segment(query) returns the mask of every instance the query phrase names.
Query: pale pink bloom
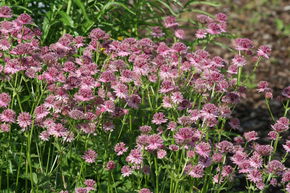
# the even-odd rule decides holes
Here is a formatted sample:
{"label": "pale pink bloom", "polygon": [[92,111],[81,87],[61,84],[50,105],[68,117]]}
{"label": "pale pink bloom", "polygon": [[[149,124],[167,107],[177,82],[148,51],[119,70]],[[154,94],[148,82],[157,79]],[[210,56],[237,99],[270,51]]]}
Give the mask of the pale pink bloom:
{"label": "pale pink bloom", "polygon": [[273,151],[273,147],[270,145],[265,145],[255,144],[254,147],[255,151],[261,155],[262,156],[266,156],[271,155],[269,154]]}
{"label": "pale pink bloom", "polygon": [[284,172],[282,176],[282,182],[286,183],[284,182],[290,182],[290,170],[288,170]]}
{"label": "pale pink bloom", "polygon": [[144,188],[141,189],[141,191],[140,189],[138,193],[154,193],[149,190],[151,189]]}
{"label": "pale pink bloom", "polygon": [[94,180],[90,179],[86,179],[84,183],[87,187],[86,187],[88,191],[95,190],[94,185],[95,187],[96,182]]}
{"label": "pale pink bloom", "polygon": [[0,107],[8,107],[9,103],[10,103],[11,99],[10,95],[6,93],[1,93],[0,96]]}
{"label": "pale pink bloom", "polygon": [[26,112],[23,112],[19,114],[17,120],[18,125],[23,129],[24,129],[31,125],[32,122],[30,114]]}
{"label": "pale pink bloom", "polygon": [[0,9],[0,18],[11,18],[12,16],[12,9],[10,7],[6,6],[1,6]]}
{"label": "pale pink bloom", "polygon": [[114,148],[114,150],[117,154],[118,156],[123,155],[126,151],[127,153],[128,148],[126,147],[125,143],[121,142],[117,144],[116,144]]}
{"label": "pale pink bloom", "polygon": [[243,56],[239,55],[236,55],[232,60],[233,64],[239,67],[245,66],[247,61],[246,60]]}
{"label": "pale pink bloom", "polygon": [[250,40],[246,38],[237,38],[239,39],[235,39],[234,44],[236,50],[241,51],[246,51],[252,48],[253,46],[253,42]]}
{"label": "pale pink bloom", "polygon": [[186,127],[184,128],[180,128],[178,132],[174,135],[174,138],[177,144],[186,144],[192,142],[194,134],[194,132],[192,128]]}
{"label": "pale pink bloom", "polygon": [[85,161],[85,162],[90,163],[94,163],[97,157],[97,153],[93,150],[90,149],[86,151],[82,157]]}
{"label": "pale pink bloom", "polygon": [[281,172],[285,170],[285,166],[279,161],[277,160],[273,160],[268,163],[267,168],[269,173],[279,174]]}
{"label": "pale pink bloom", "polygon": [[290,140],[287,140],[285,144],[284,143],[283,147],[285,150],[285,151],[289,153],[290,151]]}
{"label": "pale pink bloom", "polygon": [[162,158],[166,157],[167,153],[165,150],[161,149],[160,148],[157,152],[157,158],[160,159],[164,159]]}
{"label": "pale pink bloom", "polygon": [[12,109],[5,109],[0,115],[0,120],[4,122],[14,123],[15,122],[15,118],[16,114]]}
{"label": "pale pink bloom", "polygon": [[46,130],[44,131],[43,131],[40,133],[39,138],[43,141],[48,141],[50,136],[50,133]]}
{"label": "pale pink bloom", "polygon": [[126,161],[129,163],[138,165],[142,164],[143,160],[143,156],[141,150],[137,149],[132,149],[129,155],[127,156]]}
{"label": "pale pink bloom", "polygon": [[10,130],[10,125],[5,123],[1,124],[0,125],[0,130],[3,132],[9,132]]}
{"label": "pale pink bloom", "polygon": [[268,46],[262,45],[264,46],[260,46],[257,52],[258,56],[261,56],[267,59],[269,59],[269,56],[271,52],[271,48]]}
{"label": "pale pink bloom", "polygon": [[195,166],[189,165],[187,165],[185,169],[186,173],[190,176],[194,178],[202,178],[204,174],[204,167],[200,164],[196,165],[193,165]]}
{"label": "pale pink bloom", "polygon": [[140,126],[139,129],[141,132],[145,134],[150,132],[152,130],[151,126],[145,125],[144,126]]}
{"label": "pale pink bloom", "polygon": [[157,113],[156,112],[153,116],[152,123],[153,123],[157,125],[161,125],[162,123],[166,123],[167,121],[167,119],[166,119],[164,114],[161,112]]}
{"label": "pale pink bloom", "polygon": [[254,141],[258,139],[257,135],[258,135],[256,131],[248,131],[250,132],[246,132],[245,131],[244,136],[247,142]]}
{"label": "pale pink bloom", "polygon": [[197,144],[195,148],[195,152],[201,156],[205,158],[208,158],[211,151],[211,147],[209,143],[202,142],[198,144]]}
{"label": "pale pink bloom", "polygon": [[201,39],[205,38],[207,34],[207,30],[205,29],[201,29],[197,30],[195,36],[197,37],[195,38]]}
{"label": "pale pink bloom", "polygon": [[36,107],[35,111],[36,119],[41,119],[47,116],[49,113],[48,109],[43,105],[39,105],[41,106]]}
{"label": "pale pink bloom", "polygon": [[175,27],[179,25],[176,21],[176,18],[173,16],[168,16],[166,17],[165,17],[164,21],[164,25],[166,28],[170,28]]}
{"label": "pale pink bloom", "polygon": [[132,170],[128,165],[126,165],[121,168],[121,172],[123,177],[126,177],[131,175],[133,171]]}
{"label": "pale pink bloom", "polygon": [[247,178],[251,181],[255,183],[261,182],[263,181],[262,174],[259,170],[255,169],[253,170],[252,170],[247,174]]}
{"label": "pale pink bloom", "polygon": [[146,150],[153,151],[158,149],[162,147],[163,145],[163,140],[161,136],[157,134],[152,135],[148,136],[147,141],[148,145],[146,146]]}
{"label": "pale pink bloom", "polygon": [[180,39],[184,39],[185,34],[184,30],[179,29],[175,31],[175,36]]}
{"label": "pale pink bloom", "polygon": [[112,160],[111,160],[107,162],[106,167],[107,170],[111,170],[115,169],[116,165],[114,161]]}

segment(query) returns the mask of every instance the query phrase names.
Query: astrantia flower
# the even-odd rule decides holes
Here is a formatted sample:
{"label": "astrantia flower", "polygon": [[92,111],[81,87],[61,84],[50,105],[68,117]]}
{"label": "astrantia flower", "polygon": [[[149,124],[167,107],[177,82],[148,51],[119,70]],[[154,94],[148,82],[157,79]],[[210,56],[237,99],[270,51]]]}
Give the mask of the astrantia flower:
{"label": "astrantia flower", "polygon": [[20,14],[17,19],[16,21],[20,23],[21,24],[31,24],[32,23],[32,19],[31,16],[25,13],[21,14]]}
{"label": "astrantia flower", "polygon": [[151,189],[144,188],[143,188],[137,193],[154,193],[149,190]]}
{"label": "astrantia flower", "polygon": [[141,151],[138,149],[132,149],[130,153],[127,157],[126,160],[128,163],[135,164],[137,165],[142,164],[143,160],[143,156]]}
{"label": "astrantia flower", "polygon": [[260,81],[257,86],[257,91],[260,92],[267,92],[272,90],[269,88],[269,83],[266,81]]}
{"label": "astrantia flower", "polygon": [[16,114],[12,109],[5,109],[0,115],[0,120],[4,122],[14,123],[15,122],[15,118]]}
{"label": "astrantia flower", "polygon": [[196,153],[205,158],[208,158],[211,151],[211,147],[209,143],[202,142],[198,144],[197,144],[195,148]]}
{"label": "astrantia flower", "polygon": [[279,118],[275,124],[271,126],[273,130],[277,132],[281,132],[285,131],[289,129],[289,119],[285,117],[280,117],[282,118]]}
{"label": "astrantia flower", "polygon": [[285,150],[285,151],[289,153],[290,151],[290,140],[287,140],[285,144],[284,143],[283,147]]}
{"label": "astrantia flower", "polygon": [[202,178],[204,173],[204,167],[200,164],[196,165],[193,166],[191,165],[187,165],[185,169],[186,173],[190,176],[194,178]]}
{"label": "astrantia flower", "polygon": [[0,18],[11,18],[12,16],[12,9],[7,6],[1,6],[0,9]]}
{"label": "astrantia flower", "polygon": [[146,146],[146,150],[153,151],[158,149],[162,147],[163,145],[163,140],[161,136],[157,134],[152,135],[148,136],[147,143],[149,144]]}
{"label": "astrantia flower", "polygon": [[226,22],[228,18],[226,14],[222,13],[219,13],[215,15],[216,20],[220,22]]}
{"label": "astrantia flower", "polygon": [[197,30],[195,34],[196,38],[201,39],[206,37],[207,35],[207,30],[203,29],[198,29],[200,30]]}
{"label": "astrantia flower", "polygon": [[48,109],[43,105],[39,105],[41,106],[36,107],[35,111],[36,119],[41,119],[47,116],[49,113]]}
{"label": "astrantia flower", "polygon": [[10,95],[6,93],[1,93],[0,96],[0,107],[8,107],[9,103],[10,103],[11,99]]}
{"label": "astrantia flower", "polygon": [[139,129],[141,132],[145,134],[150,132],[152,130],[151,126],[145,125],[144,126],[140,126]]}
{"label": "astrantia flower", "polygon": [[90,179],[86,179],[84,183],[87,187],[86,187],[88,191],[95,190],[94,185],[95,187],[96,182],[94,180]]}
{"label": "astrantia flower", "polygon": [[251,181],[255,183],[260,182],[263,180],[262,175],[262,173],[258,170],[254,169],[256,170],[252,170],[247,174],[247,178]]}
{"label": "astrantia flower", "polygon": [[247,65],[246,64],[246,60],[243,56],[239,55],[236,55],[232,60],[233,64],[239,67]]}
{"label": "astrantia flower", "polygon": [[273,173],[278,174],[284,170],[285,168],[285,167],[280,161],[276,160],[273,160],[269,162],[267,166],[267,168],[269,172],[269,173]]}
{"label": "astrantia flower", "polygon": [[75,193],[88,193],[88,192],[87,188],[76,188],[75,191]]}
{"label": "astrantia flower", "polygon": [[185,144],[191,142],[194,135],[194,132],[192,128],[186,127],[184,128],[180,128],[178,132],[174,135],[174,138],[177,144]]}
{"label": "astrantia flower", "polygon": [[282,182],[285,182],[283,183],[288,182],[290,181],[290,170],[288,170],[284,172],[282,176]]}
{"label": "astrantia flower", "polygon": [[282,96],[283,96],[289,99],[290,97],[290,86],[289,86],[285,88],[284,88],[282,92]]}
{"label": "astrantia flower", "polygon": [[250,40],[246,38],[239,38],[234,41],[235,49],[239,51],[246,51],[252,48],[253,46],[253,42]]}
{"label": "astrantia flower", "polygon": [[90,149],[86,151],[82,157],[85,161],[85,162],[90,163],[96,162],[95,161],[97,157],[97,153],[94,151]]}
{"label": "astrantia flower", "polygon": [[230,142],[225,140],[220,142],[216,145],[216,146],[221,153],[225,153],[232,152],[233,150],[233,144]]}
{"label": "astrantia flower", "polygon": [[5,132],[9,132],[10,130],[10,125],[5,123],[1,124],[0,125],[0,131]]}
{"label": "astrantia flower", "polygon": [[185,34],[184,30],[179,29],[175,31],[175,36],[180,39],[184,39]]}
{"label": "astrantia flower", "polygon": [[152,123],[156,124],[157,125],[161,125],[162,123],[166,123],[167,121],[167,119],[166,119],[164,114],[160,112],[159,113],[155,113],[153,116]]}
{"label": "astrantia flower", "polygon": [[245,138],[248,142],[257,140],[258,139],[257,135],[258,135],[256,131],[252,131],[244,133],[244,136]]}
{"label": "astrantia flower", "polygon": [[178,22],[177,24],[176,19],[174,16],[167,16],[166,18],[165,16],[164,22],[164,26],[167,28],[175,27],[178,26]]}
{"label": "astrantia flower", "polygon": [[111,160],[107,162],[106,167],[107,170],[113,170],[116,166],[115,162],[112,160]]}
{"label": "astrantia flower", "polygon": [[160,159],[164,159],[162,158],[166,157],[167,153],[165,150],[161,149],[160,148],[157,152],[157,158]]}
{"label": "astrantia flower", "polygon": [[125,177],[130,176],[132,173],[132,168],[131,170],[130,166],[126,165],[122,167],[121,170],[122,176]]}
{"label": "astrantia flower", "polygon": [[74,96],[76,100],[84,102],[86,101],[90,101],[90,100],[94,99],[93,91],[89,88],[81,88]]}
{"label": "astrantia flower", "polygon": [[26,112],[23,112],[19,114],[17,120],[18,125],[23,129],[24,129],[31,125],[32,122],[30,114]]}
{"label": "astrantia flower", "polygon": [[257,52],[258,56],[261,56],[267,59],[269,59],[269,56],[271,52],[271,48],[268,46],[262,45],[264,46],[260,46]]}
{"label": "astrantia flower", "polygon": [[50,135],[49,131],[45,130],[46,131],[42,131],[39,136],[39,138],[43,141],[48,141],[50,136]]}
{"label": "astrantia flower", "polygon": [[117,144],[116,144],[114,148],[115,153],[116,152],[118,156],[123,155],[126,151],[127,153],[128,148],[127,148],[125,143],[121,142]]}
{"label": "astrantia flower", "polygon": [[270,145],[265,145],[255,144],[254,147],[255,151],[261,155],[262,156],[266,156],[271,155],[269,154],[273,151],[273,147]]}

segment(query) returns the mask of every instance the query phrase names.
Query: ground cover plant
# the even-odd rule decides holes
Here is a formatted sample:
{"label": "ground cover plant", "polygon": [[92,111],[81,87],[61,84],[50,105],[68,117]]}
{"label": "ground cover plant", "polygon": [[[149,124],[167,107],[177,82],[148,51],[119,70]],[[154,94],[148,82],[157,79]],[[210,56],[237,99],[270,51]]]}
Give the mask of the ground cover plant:
{"label": "ground cover plant", "polygon": [[[289,110],[290,86],[284,88],[278,98],[283,105],[282,116],[277,118],[272,112],[269,103],[274,97],[267,81],[258,82],[257,91],[263,95],[272,119],[272,125],[266,128],[269,132],[267,139],[262,141],[257,131],[243,132],[238,119],[232,116],[235,107],[245,96],[248,79],[270,56],[271,50],[268,46],[260,45],[246,38],[236,38],[226,48],[236,55],[229,61],[205,51],[208,44],[221,36],[233,37],[227,34],[227,16],[220,12],[212,17],[199,14],[195,21],[199,27],[195,34],[193,43],[183,44],[184,34],[174,16],[163,17],[162,26],[153,26],[151,34],[152,38],[135,38],[115,39],[107,32],[99,28],[92,29],[87,36],[75,36],[65,33],[58,41],[46,46],[40,43],[43,35],[34,23],[32,17],[25,13],[15,16],[9,7],[3,5],[0,9],[0,63],[1,80],[0,91],[1,149],[0,160],[0,190],[8,192],[137,192],[141,193],[220,192],[264,192],[272,190],[290,192],[290,173],[288,157],[290,142],[287,137],[289,126]],[[253,66],[250,72],[245,71],[246,64]],[[167,32],[175,35],[167,37]]]}

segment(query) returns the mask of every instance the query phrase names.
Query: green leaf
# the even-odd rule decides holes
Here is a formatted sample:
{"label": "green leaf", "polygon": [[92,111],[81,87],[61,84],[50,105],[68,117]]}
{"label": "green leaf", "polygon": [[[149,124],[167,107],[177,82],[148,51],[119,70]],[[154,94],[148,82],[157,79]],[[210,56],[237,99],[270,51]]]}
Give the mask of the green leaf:
{"label": "green leaf", "polygon": [[59,12],[59,13],[61,16],[61,21],[66,25],[72,27],[74,27],[74,23],[72,19],[66,12],[62,11]]}
{"label": "green leaf", "polygon": [[86,10],[84,4],[80,1],[82,0],[74,0],[73,2],[80,8],[82,13],[83,13],[84,16],[87,21],[91,21],[90,20],[86,12]]}
{"label": "green leaf", "polygon": [[190,5],[207,5],[215,7],[217,7],[221,6],[221,4],[216,2],[203,1],[199,1],[191,0],[189,1],[183,6],[186,7]]}
{"label": "green leaf", "polygon": [[33,181],[36,185],[38,182],[37,174],[36,173],[32,173]]}

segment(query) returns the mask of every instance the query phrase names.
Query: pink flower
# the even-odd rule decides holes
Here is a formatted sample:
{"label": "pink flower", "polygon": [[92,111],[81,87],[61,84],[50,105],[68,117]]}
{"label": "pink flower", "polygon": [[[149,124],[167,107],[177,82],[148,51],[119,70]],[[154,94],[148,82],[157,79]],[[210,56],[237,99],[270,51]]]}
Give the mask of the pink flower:
{"label": "pink flower", "polygon": [[121,170],[122,176],[125,177],[130,176],[132,173],[132,169],[127,165],[126,165],[122,167]]}
{"label": "pink flower", "polygon": [[268,46],[262,45],[264,46],[260,46],[257,52],[258,56],[261,56],[267,59],[269,59],[269,56],[271,52],[271,48]]}
{"label": "pink flower", "polygon": [[11,99],[10,95],[6,93],[1,93],[0,96],[0,107],[8,107],[9,103],[10,103]]}
{"label": "pink flower", "polygon": [[257,135],[258,135],[256,131],[252,131],[244,133],[244,136],[247,142],[254,141],[258,139]]}
{"label": "pink flower", "polygon": [[225,153],[232,152],[234,148],[233,149],[233,144],[230,142],[225,140],[220,142],[216,145],[216,146],[221,153]]}
{"label": "pink flower", "polygon": [[267,166],[267,168],[270,174],[271,173],[278,174],[284,170],[285,168],[285,167],[280,161],[276,160],[273,160],[269,162]]}
{"label": "pink flower", "polygon": [[284,146],[283,144],[283,148],[285,149],[285,151],[289,153],[290,151],[290,140],[287,140],[285,144]]}
{"label": "pink flower", "polygon": [[143,188],[137,193],[154,193],[149,190],[151,189],[144,188]]}
{"label": "pink flower", "polygon": [[184,39],[185,34],[184,30],[179,29],[175,31],[175,36],[180,39]]}
{"label": "pink flower", "polygon": [[174,138],[177,144],[185,144],[191,142],[192,142],[194,134],[194,130],[193,132],[192,128],[186,127],[184,128],[180,128],[178,132],[174,135]]}
{"label": "pink flower", "polygon": [[3,132],[9,132],[10,130],[10,125],[5,123],[1,124],[0,125],[0,130]]}
{"label": "pink flower", "polygon": [[142,164],[143,160],[142,152],[138,149],[132,149],[129,155],[127,156],[126,161],[129,163],[138,165]]}
{"label": "pink flower", "polygon": [[237,38],[239,39],[235,39],[234,43],[235,47],[236,50],[241,51],[246,51],[252,48],[253,46],[253,42],[250,40],[246,38]]}
{"label": "pink flower", "polygon": [[289,129],[289,119],[285,117],[280,117],[282,118],[279,118],[275,124],[271,126],[273,130],[277,132],[281,132],[285,131]]}
{"label": "pink flower", "polygon": [[86,179],[84,183],[87,187],[86,186],[87,191],[92,191],[96,189],[94,187],[96,183],[94,180],[90,179]]}
{"label": "pink flower", "polygon": [[153,151],[158,149],[162,147],[163,145],[163,140],[161,136],[157,134],[152,135],[148,136],[147,141],[148,145],[146,146],[146,150]]}
{"label": "pink flower", "polygon": [[261,93],[262,92],[267,92],[272,90],[269,88],[269,83],[266,81],[261,81],[259,82],[257,88],[258,86],[257,91]]}
{"label": "pink flower", "polygon": [[158,26],[154,26],[156,27],[152,27],[152,31],[151,34],[152,36],[157,38],[162,37],[166,34],[164,33],[163,33],[161,28]]}
{"label": "pink flower", "polygon": [[207,30],[203,29],[198,29],[200,30],[197,30],[195,34],[196,38],[201,39],[205,38],[207,34]]}
{"label": "pink flower", "polygon": [[117,144],[116,144],[114,148],[114,150],[117,154],[118,156],[123,155],[126,151],[127,153],[128,148],[126,147],[125,143],[121,142]]}
{"label": "pink flower", "polygon": [[160,159],[164,159],[162,158],[166,157],[167,153],[165,150],[161,149],[160,148],[157,152],[157,158]]}
{"label": "pink flower", "polygon": [[194,178],[202,178],[203,176],[204,171],[204,167],[200,164],[192,166],[191,164],[189,165],[187,165],[185,169],[186,173],[190,176]]}
{"label": "pink flower", "polygon": [[94,163],[97,157],[97,153],[94,151],[90,149],[86,151],[82,157],[85,161],[85,162],[90,163]]}
{"label": "pink flower", "polygon": [[166,28],[170,28],[178,26],[178,22],[177,24],[176,19],[174,16],[168,16],[166,17],[165,17],[164,21],[164,25]]}
{"label": "pink flower", "polygon": [[285,182],[283,183],[288,182],[290,181],[290,170],[288,170],[284,172],[282,176],[282,182]]}
{"label": "pink flower", "polygon": [[263,178],[262,177],[262,173],[258,170],[254,169],[256,170],[252,170],[247,174],[247,178],[251,181],[255,183],[262,182]]}
{"label": "pink flower", "polygon": [[11,18],[12,16],[12,9],[7,6],[1,6],[0,9],[0,18]]}
{"label": "pink flower", "polygon": [[19,114],[17,120],[18,125],[23,129],[24,129],[31,125],[32,122],[30,114],[26,112],[23,112]]}
{"label": "pink flower", "polygon": [[47,116],[49,113],[48,109],[43,105],[39,105],[41,106],[36,107],[35,111],[36,119],[41,119]]}
{"label": "pink flower", "polygon": [[255,144],[254,147],[255,151],[261,155],[262,156],[266,156],[271,155],[269,154],[273,151],[273,147],[270,145],[265,145]]}
{"label": "pink flower", "polygon": [[152,129],[151,126],[145,125],[144,126],[140,126],[139,129],[143,134],[149,133]]}
{"label": "pink flower", "polygon": [[239,55],[236,55],[232,60],[233,64],[239,67],[245,66],[246,64],[246,60],[243,56]]}
{"label": "pink flower", "polygon": [[107,162],[106,167],[107,170],[111,170],[115,169],[116,165],[114,161],[112,160],[111,160]]}
{"label": "pink flower", "polygon": [[290,97],[290,86],[289,86],[285,88],[284,88],[282,92],[282,96],[283,96],[289,99]]}
{"label": "pink flower", "polygon": [[228,18],[226,14],[222,13],[219,13],[215,15],[216,20],[220,22],[226,22]]}
{"label": "pink flower", "polygon": [[13,123],[15,122],[15,118],[16,114],[12,109],[5,109],[0,115],[0,120],[4,122],[8,122]]}
{"label": "pink flower", "polygon": [[166,119],[164,114],[160,112],[159,113],[155,113],[153,116],[152,123],[156,124],[157,125],[161,125],[162,123],[166,123],[167,121],[167,119]]}
{"label": "pink flower", "polygon": [[209,143],[202,142],[198,144],[197,144],[195,148],[196,153],[205,158],[208,158],[211,151],[211,147]]}

